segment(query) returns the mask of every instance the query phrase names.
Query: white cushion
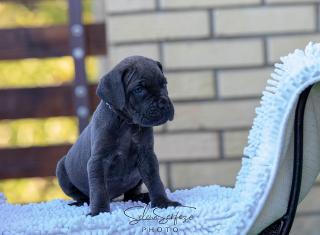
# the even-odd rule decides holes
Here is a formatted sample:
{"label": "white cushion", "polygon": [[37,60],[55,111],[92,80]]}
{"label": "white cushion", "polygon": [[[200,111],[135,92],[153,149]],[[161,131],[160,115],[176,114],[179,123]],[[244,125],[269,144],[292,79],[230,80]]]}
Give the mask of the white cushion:
{"label": "white cushion", "polygon": [[[187,207],[172,208],[157,210],[157,214],[161,216],[173,215],[192,216],[186,223],[182,219],[170,220],[163,224],[159,224],[159,220],[144,220],[134,225],[130,224],[131,218],[124,215],[124,210],[133,206],[146,206],[141,203],[125,202],[115,202],[111,204],[112,213],[104,213],[94,217],[85,216],[89,210],[87,205],[80,207],[71,207],[67,205],[67,201],[57,200],[48,202],[23,205],[14,205],[6,203],[0,196],[0,234],[151,234],[150,228],[168,234],[213,234],[217,235],[248,234],[256,234],[282,216],[286,210],[291,186],[293,157],[293,124],[296,105],[301,92],[310,85],[320,82],[320,44],[309,44],[305,51],[298,50],[286,57],[282,58],[283,64],[276,64],[276,69],[262,98],[261,107],[256,109],[257,114],[248,138],[248,144],[244,150],[245,156],[242,160],[242,166],[233,189],[214,185],[206,187],[196,187],[190,190],[179,190],[172,193],[167,190],[168,197],[179,201]],[[300,202],[309,191],[320,170],[320,138],[319,134],[320,118],[320,85],[316,85],[312,90],[306,106],[304,137],[304,159],[302,186]],[[144,208],[136,208],[129,211],[130,216],[135,218],[143,214]]]}

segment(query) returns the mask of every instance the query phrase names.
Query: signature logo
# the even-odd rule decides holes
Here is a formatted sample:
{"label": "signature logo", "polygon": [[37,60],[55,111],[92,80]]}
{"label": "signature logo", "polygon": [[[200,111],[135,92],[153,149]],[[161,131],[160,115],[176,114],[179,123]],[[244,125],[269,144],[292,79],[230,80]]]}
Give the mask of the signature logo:
{"label": "signature logo", "polygon": [[[176,207],[174,213],[172,213],[164,215],[162,210],[160,213],[160,208],[151,208],[149,204],[148,205],[142,206],[136,206],[130,207],[124,210],[124,214],[130,219],[129,223],[130,225],[134,225],[138,224],[142,221],[157,221],[160,225],[166,224],[171,221],[173,221],[173,224],[176,225],[180,222],[183,223],[187,223],[191,221],[194,217],[192,214],[184,214],[179,211],[179,208],[184,207],[184,208],[188,208],[193,210],[197,210],[196,209],[195,207],[185,206]],[[132,211],[138,209],[143,209],[141,213],[140,214],[136,214],[132,213]]]}

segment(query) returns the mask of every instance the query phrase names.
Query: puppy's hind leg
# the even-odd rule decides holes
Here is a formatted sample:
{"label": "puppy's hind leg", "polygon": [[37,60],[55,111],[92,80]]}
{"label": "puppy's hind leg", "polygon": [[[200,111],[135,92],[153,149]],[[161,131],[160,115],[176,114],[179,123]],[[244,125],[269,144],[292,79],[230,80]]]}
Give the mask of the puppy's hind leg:
{"label": "puppy's hind leg", "polygon": [[136,201],[140,201],[147,204],[151,201],[150,200],[149,193],[143,193],[141,192],[142,180],[140,180],[138,184],[133,188],[124,193],[124,201],[130,201],[128,200]]}
{"label": "puppy's hind leg", "polygon": [[68,204],[71,206],[82,206],[86,201],[89,205],[89,198],[85,195],[78,189],[74,186],[70,180],[65,168],[64,162],[65,160],[65,156],[61,159],[60,159],[57,165],[56,171],[56,175],[58,179],[59,184],[62,189],[64,193],[75,200],[75,202]]}

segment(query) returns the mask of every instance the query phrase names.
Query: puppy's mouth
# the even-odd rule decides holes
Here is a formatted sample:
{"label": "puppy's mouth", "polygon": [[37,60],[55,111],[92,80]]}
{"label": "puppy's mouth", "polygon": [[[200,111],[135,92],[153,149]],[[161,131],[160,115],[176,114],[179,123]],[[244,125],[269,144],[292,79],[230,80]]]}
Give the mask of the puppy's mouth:
{"label": "puppy's mouth", "polygon": [[170,120],[171,121],[173,120],[174,114],[174,110],[173,105],[169,102],[166,107],[161,109],[154,106],[150,106],[141,116],[141,119],[139,124],[142,126],[156,126],[161,125],[165,123]]}
{"label": "puppy's mouth", "polygon": [[161,117],[160,119],[156,119],[154,120],[150,119],[147,117],[143,116],[141,119],[140,125],[143,126],[148,127],[153,126],[157,126],[161,125],[165,123],[169,120],[166,116]]}

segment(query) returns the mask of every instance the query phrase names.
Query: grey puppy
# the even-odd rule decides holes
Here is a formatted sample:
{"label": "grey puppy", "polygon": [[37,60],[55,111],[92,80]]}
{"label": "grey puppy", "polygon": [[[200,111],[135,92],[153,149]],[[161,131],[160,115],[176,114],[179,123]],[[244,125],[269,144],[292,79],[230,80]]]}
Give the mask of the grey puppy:
{"label": "grey puppy", "polygon": [[[125,59],[115,66],[113,70],[103,77],[97,86],[97,94],[101,100],[88,125],[83,131],[76,142],[65,156],[58,162],[56,172],[62,191],[76,201],[71,205],[81,205],[87,201],[90,206],[90,215],[94,216],[102,212],[110,212],[110,200],[124,194],[124,200],[140,200],[144,202],[151,202],[151,206],[163,208],[182,205],[178,202],[172,201],[167,198],[164,187],[159,175],[159,166],[154,150],[153,126],[160,125],[174,118],[174,108],[168,96],[166,85],[166,79],[163,73],[161,63],[141,56],[133,56]],[[149,194],[142,194],[140,190],[143,182],[146,186]]]}

